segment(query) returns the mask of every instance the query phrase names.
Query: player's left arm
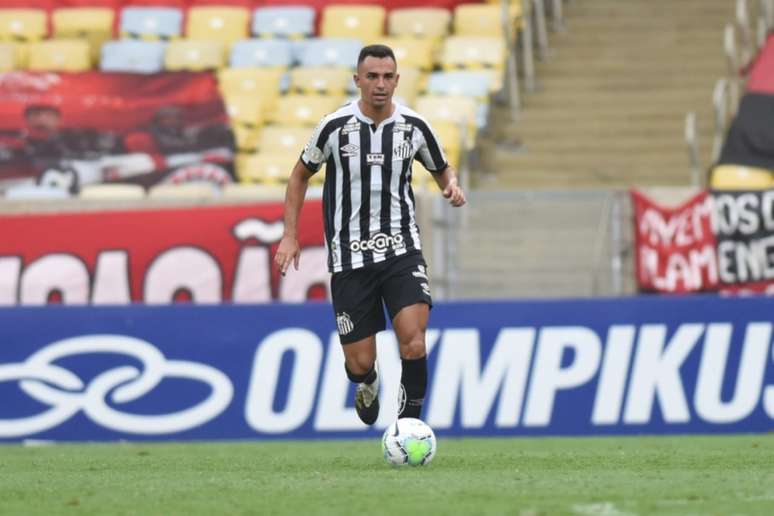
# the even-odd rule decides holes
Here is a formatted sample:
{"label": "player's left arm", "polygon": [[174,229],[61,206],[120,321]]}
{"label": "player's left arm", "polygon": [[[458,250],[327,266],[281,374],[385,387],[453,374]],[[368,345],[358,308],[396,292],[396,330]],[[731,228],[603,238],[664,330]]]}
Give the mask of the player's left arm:
{"label": "player's left arm", "polygon": [[449,165],[441,172],[432,174],[435,181],[441,190],[444,197],[449,199],[450,204],[454,207],[462,207],[466,202],[465,195],[461,186],[459,185],[457,175],[455,169],[450,165]]}

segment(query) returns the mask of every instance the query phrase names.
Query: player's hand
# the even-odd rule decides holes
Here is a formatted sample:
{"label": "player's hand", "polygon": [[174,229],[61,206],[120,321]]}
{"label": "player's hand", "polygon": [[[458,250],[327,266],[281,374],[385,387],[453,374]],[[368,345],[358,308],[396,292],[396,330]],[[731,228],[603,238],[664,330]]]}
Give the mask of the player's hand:
{"label": "player's hand", "polygon": [[300,251],[300,247],[296,238],[291,236],[285,235],[281,240],[275,255],[274,261],[283,276],[285,275],[290,264],[292,262],[297,271],[299,267]]}
{"label": "player's hand", "polygon": [[442,193],[445,198],[449,199],[450,204],[454,207],[459,207],[464,205],[466,201],[464,193],[461,187],[457,183],[456,179],[450,182],[443,191]]}

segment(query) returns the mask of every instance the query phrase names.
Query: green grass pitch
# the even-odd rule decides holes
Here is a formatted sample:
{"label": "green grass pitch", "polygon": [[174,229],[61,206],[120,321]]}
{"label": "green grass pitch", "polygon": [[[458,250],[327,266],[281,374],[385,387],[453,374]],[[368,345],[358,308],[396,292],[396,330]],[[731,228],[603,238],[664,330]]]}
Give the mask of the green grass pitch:
{"label": "green grass pitch", "polygon": [[437,455],[429,467],[390,467],[381,459],[379,439],[349,441],[59,445],[38,447],[0,446],[0,514],[211,515],[375,515],[495,514],[530,515],[774,515],[774,435],[723,436],[466,439],[440,438]]}

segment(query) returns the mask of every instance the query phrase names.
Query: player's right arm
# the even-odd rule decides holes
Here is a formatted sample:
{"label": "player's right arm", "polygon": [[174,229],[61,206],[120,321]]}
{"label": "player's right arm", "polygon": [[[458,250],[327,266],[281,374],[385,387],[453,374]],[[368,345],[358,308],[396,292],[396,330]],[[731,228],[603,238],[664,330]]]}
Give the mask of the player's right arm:
{"label": "player's right arm", "polygon": [[275,256],[275,262],[284,276],[291,261],[297,271],[299,269],[300,247],[298,241],[298,219],[304,200],[309,181],[313,174],[300,159],[294,167],[290,175],[286,192],[284,211],[284,232]]}
{"label": "player's right arm", "polygon": [[298,240],[298,219],[305,197],[309,181],[313,174],[319,170],[329,154],[329,150],[327,142],[327,134],[324,130],[327,124],[327,117],[318,126],[294,167],[289,177],[284,208],[284,232],[275,256],[275,263],[284,276],[291,262],[297,271],[299,267],[300,247]]}

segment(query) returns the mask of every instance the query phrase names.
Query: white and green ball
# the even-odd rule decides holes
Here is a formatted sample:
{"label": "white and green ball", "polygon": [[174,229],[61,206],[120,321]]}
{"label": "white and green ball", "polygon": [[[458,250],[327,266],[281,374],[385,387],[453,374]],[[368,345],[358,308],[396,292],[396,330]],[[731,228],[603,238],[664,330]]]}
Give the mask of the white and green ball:
{"label": "white and green ball", "polygon": [[434,456],[436,451],[436,440],[433,430],[421,420],[413,418],[403,418],[395,421],[384,432],[382,440],[382,449],[385,460],[394,465],[404,465],[419,466],[428,464]]}

